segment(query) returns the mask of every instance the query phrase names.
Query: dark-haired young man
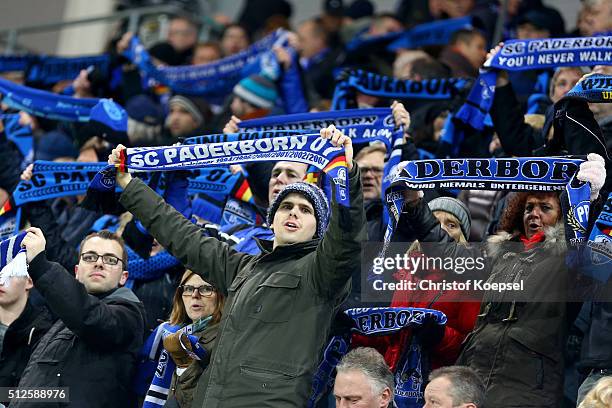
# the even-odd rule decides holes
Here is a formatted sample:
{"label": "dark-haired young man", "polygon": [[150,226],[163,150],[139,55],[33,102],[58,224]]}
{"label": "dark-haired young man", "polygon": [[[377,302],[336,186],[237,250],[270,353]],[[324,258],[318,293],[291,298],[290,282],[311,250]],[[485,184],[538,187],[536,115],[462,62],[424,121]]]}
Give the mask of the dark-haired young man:
{"label": "dark-haired young man", "polygon": [[[68,387],[69,407],[134,407],[136,402],[131,390],[131,381],[144,334],[144,307],[131,290],[122,286],[127,280],[127,253],[122,239],[113,233],[105,230],[86,236],[81,245],[78,263],[75,267],[76,280],[61,265],[47,260],[45,252],[46,241],[41,229],[30,227],[22,243],[26,250],[29,273],[36,288],[44,298],[52,312],[60,318],[40,341],[33,353],[20,381],[19,388],[57,387]],[[37,406],[29,402],[13,401],[10,407]]]}

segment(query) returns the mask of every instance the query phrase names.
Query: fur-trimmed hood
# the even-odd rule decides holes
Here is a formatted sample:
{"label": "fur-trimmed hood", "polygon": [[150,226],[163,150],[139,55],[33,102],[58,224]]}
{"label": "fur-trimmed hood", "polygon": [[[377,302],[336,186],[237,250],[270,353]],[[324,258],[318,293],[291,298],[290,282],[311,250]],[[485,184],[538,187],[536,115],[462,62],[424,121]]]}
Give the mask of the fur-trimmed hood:
{"label": "fur-trimmed hood", "polygon": [[[552,250],[555,255],[560,255],[566,252],[567,248],[565,236],[565,227],[563,221],[556,223],[556,225],[544,228],[545,239],[541,249],[546,250]],[[488,256],[494,257],[501,255],[500,252],[503,243],[511,241],[518,240],[521,234],[518,230],[511,234],[505,231],[501,231],[489,237],[486,244]]]}

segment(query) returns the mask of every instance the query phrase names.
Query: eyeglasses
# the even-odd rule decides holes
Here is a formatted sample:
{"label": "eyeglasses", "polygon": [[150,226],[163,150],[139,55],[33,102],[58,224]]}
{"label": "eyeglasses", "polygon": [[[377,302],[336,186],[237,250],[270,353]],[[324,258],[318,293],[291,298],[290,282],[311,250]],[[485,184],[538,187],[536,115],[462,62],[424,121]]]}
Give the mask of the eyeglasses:
{"label": "eyeglasses", "polygon": [[384,169],[380,167],[374,167],[360,166],[360,169],[361,173],[365,174],[370,171],[374,174],[376,175],[380,175],[383,173]]}
{"label": "eyeglasses", "polygon": [[182,293],[182,296],[192,296],[195,291],[197,291],[201,297],[210,297],[215,292],[215,288],[210,285],[204,285],[197,287],[190,285],[181,285],[179,287]]}
{"label": "eyeglasses", "polygon": [[81,259],[88,263],[95,263],[102,256],[102,262],[107,265],[112,266],[116,266],[120,261],[123,262],[123,260],[111,254],[100,255],[94,252],[88,252],[81,254]]}

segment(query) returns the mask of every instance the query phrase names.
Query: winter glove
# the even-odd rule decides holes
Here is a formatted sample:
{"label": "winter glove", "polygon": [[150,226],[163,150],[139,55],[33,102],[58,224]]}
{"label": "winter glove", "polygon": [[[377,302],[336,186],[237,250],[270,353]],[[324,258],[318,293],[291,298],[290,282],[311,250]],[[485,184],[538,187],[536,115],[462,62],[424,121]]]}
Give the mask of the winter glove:
{"label": "winter glove", "polygon": [[589,182],[591,186],[591,193],[590,200],[593,201],[598,197],[599,193],[605,182],[606,176],[605,161],[601,156],[595,153],[591,153],[587,155],[587,160],[580,165],[577,175],[577,179],[585,182]]}
{"label": "winter glove", "polygon": [[427,314],[423,319],[421,326],[414,328],[414,333],[419,343],[424,346],[429,348],[433,348],[442,341],[445,333],[445,325],[437,323],[435,316],[431,314]]}
{"label": "winter glove", "polygon": [[189,366],[193,360],[192,359],[184,348],[183,345],[185,344],[190,346],[187,333],[183,331],[179,331],[168,336],[163,339],[163,343],[164,347],[170,355],[175,363],[179,368],[185,368]]}

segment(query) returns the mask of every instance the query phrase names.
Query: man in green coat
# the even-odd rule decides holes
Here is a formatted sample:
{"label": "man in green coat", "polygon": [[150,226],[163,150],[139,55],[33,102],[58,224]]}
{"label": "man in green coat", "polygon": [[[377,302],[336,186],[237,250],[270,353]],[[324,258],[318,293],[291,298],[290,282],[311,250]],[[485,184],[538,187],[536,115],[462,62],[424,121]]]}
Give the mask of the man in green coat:
{"label": "man in green coat", "polygon": [[[228,295],[217,339],[218,343],[208,368],[200,379],[194,396],[193,407],[300,407],[304,407],[310,394],[312,377],[320,360],[334,315],[349,292],[351,274],[360,264],[360,244],[365,238],[365,220],[359,170],[352,160],[353,154],[351,139],[331,126],[321,131],[321,137],[331,139],[332,145],[344,147],[349,172],[350,208],[350,223],[340,223],[340,208],[336,202],[332,203],[328,226],[328,203],[321,190],[307,183],[294,183],[279,193],[270,209],[269,220],[275,233],[274,241],[258,241],[263,252],[255,256],[238,252],[216,239],[203,237],[200,228],[191,223],[142,182],[126,173],[118,173],[117,182],[124,189],[119,202],[135,216],[162,245],[188,268],[197,272],[206,280]],[[109,157],[109,164],[119,164],[119,152],[125,147],[119,146]]]}

